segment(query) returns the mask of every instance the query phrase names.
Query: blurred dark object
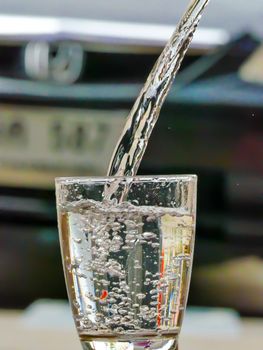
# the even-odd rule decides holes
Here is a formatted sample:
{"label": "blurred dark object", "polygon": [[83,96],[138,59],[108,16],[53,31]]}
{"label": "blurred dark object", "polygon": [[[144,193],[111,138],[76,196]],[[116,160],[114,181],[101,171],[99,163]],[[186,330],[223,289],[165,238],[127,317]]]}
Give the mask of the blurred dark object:
{"label": "blurred dark object", "polygon": [[55,223],[55,210],[54,205],[47,194],[38,191],[37,195],[30,190],[12,189],[1,188],[0,203],[0,251],[1,261],[0,284],[1,307],[10,307],[14,308],[23,307],[36,298],[41,297],[56,297],[58,298],[65,297],[63,272],[59,250],[59,245],[57,231]]}
{"label": "blurred dark object", "polygon": [[[84,64],[75,83],[63,83],[54,80],[54,68],[37,80],[27,74],[23,64],[24,51],[13,46],[5,59],[5,78],[0,78],[1,111],[0,118],[1,143],[0,158],[2,165],[0,176],[0,230],[1,262],[5,263],[0,273],[0,293],[1,307],[23,306],[40,297],[65,297],[64,285],[59,253],[53,185],[53,177],[60,175],[104,175],[111,152],[123,122],[152,64],[157,56],[157,52],[135,52],[131,55],[123,52],[84,52],[82,57]],[[175,173],[196,173],[199,177],[198,222],[195,267],[190,302],[213,305],[216,298],[216,286],[202,296],[206,279],[206,268],[246,256],[263,256],[262,206],[263,144],[263,86],[245,81],[241,78],[240,70],[260,44],[259,40],[249,35],[244,35],[214,52],[194,52],[185,60],[182,71],[168,98],[157,126],[152,136],[140,170],[140,174]],[[219,305],[234,306],[241,312],[263,313],[262,308],[246,303],[245,308],[241,299],[232,305],[226,292]],[[56,44],[49,53],[56,64],[57,51]],[[222,282],[228,285],[227,277]],[[69,49],[66,56],[71,58]],[[256,271],[254,278],[258,278]]]}
{"label": "blurred dark object", "polygon": [[242,314],[250,316],[253,315],[262,316],[263,312],[263,301],[262,297],[263,283],[262,274],[263,276],[263,259],[255,256],[244,256],[246,257],[232,258],[234,257],[220,263],[216,263],[197,267],[193,275],[192,284],[192,302],[198,305],[204,305],[209,304],[210,306],[223,307],[229,307],[234,308],[242,312]]}

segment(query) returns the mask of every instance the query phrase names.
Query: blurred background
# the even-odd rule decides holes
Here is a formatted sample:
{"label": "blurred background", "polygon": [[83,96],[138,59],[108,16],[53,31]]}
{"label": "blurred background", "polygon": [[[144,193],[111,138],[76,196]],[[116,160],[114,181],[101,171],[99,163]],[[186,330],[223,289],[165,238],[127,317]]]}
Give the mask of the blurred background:
{"label": "blurred background", "polygon": [[[13,325],[31,303],[41,299],[62,300],[66,297],[57,230],[54,191],[54,176],[105,175],[110,157],[126,117],[150,70],[187,5],[189,1],[155,0],[134,1],[48,0],[41,2],[37,1],[1,0],[0,6],[0,265],[0,335],[4,336],[8,322]],[[189,301],[196,319],[200,320],[209,308],[221,308],[222,314],[215,314],[221,321],[214,326],[218,330],[225,323],[225,329],[246,329],[238,334],[245,348],[253,344],[245,342],[256,338],[253,331],[263,334],[263,200],[263,6],[262,0],[246,1],[211,0],[165,105],[152,136],[140,169],[140,174],[171,174],[196,173],[199,177],[197,236],[194,267]],[[9,345],[17,343],[12,336],[0,349],[29,349],[27,341],[34,336],[30,330],[27,340],[21,341],[19,347]],[[257,340],[253,349],[261,349]],[[218,343],[224,338],[218,332]],[[189,315],[189,325],[193,321]],[[190,342],[185,348],[191,348]]]}

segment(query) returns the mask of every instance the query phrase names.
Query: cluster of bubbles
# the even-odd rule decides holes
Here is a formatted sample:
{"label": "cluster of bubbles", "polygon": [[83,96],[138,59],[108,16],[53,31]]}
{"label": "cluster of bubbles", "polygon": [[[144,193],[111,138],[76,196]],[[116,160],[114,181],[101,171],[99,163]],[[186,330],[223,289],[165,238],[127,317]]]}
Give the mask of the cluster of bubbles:
{"label": "cluster of bubbles", "polygon": [[[160,265],[163,258],[161,254],[162,244],[160,237],[160,218],[168,212],[160,208],[142,207],[136,207],[128,203],[105,207],[105,205],[91,201],[71,208],[68,219],[70,236],[71,257],[67,263],[67,268],[73,276],[74,284],[72,288],[76,291],[73,303],[75,310],[75,319],[79,330],[94,332],[102,332],[107,331],[117,333],[137,332],[143,330],[157,330],[161,324],[169,323],[170,318],[176,313],[178,309],[170,309],[168,317],[167,313],[169,298],[164,298],[169,292],[169,283],[178,284],[177,291],[179,290],[180,271],[180,259],[176,258],[166,269],[166,273],[160,272]],[[147,271],[145,264],[145,259],[149,259],[150,263]]]}

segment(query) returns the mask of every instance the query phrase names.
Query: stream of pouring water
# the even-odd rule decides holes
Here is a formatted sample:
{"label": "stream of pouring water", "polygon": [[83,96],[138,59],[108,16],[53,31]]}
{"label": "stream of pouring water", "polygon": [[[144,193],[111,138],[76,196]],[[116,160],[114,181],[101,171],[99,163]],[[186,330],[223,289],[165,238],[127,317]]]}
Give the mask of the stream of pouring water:
{"label": "stream of pouring water", "polygon": [[[132,176],[136,175],[138,169],[149,140],[151,134],[159,116],[161,108],[176,75],[187,50],[206,6],[210,0],[192,0],[188,8],[177,26],[175,31],[162,52],[152,70],[132,109],[131,110],[122,133],[114,151],[108,170],[108,176]],[[114,181],[109,187],[105,188],[104,198],[107,200],[114,198],[118,187],[118,182]],[[118,201],[122,201],[126,197],[128,190],[128,184],[118,196]]]}

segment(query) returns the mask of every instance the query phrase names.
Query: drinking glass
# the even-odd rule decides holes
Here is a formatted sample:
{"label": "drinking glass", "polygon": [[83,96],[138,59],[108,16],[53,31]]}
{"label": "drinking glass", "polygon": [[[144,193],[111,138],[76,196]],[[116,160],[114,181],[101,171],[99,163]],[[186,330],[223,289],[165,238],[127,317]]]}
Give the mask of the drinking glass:
{"label": "drinking glass", "polygon": [[[56,184],[57,205],[60,239],[64,270],[69,300],[71,304],[74,319],[83,349],[93,350],[160,349],[164,350],[177,349],[178,337],[181,327],[188,294],[193,255],[195,228],[196,204],[196,190],[197,178],[193,175],[179,176],[96,177],[78,178],[57,178]],[[114,185],[115,195],[112,200],[105,199],[105,191]]]}

